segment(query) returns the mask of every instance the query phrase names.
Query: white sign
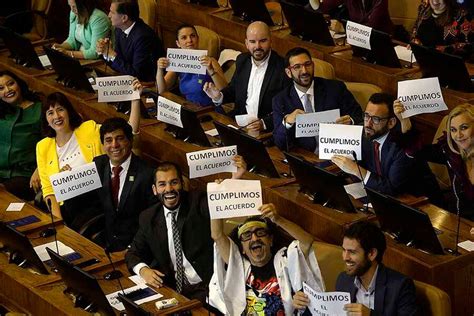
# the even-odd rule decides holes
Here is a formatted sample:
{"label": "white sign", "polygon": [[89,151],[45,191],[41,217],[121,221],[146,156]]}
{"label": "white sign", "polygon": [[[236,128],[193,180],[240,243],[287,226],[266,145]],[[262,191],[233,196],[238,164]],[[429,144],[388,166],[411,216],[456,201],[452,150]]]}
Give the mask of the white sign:
{"label": "white sign", "polygon": [[50,179],[56,199],[59,202],[64,201],[96,189],[102,187],[101,181],[97,171],[96,164],[92,162],[76,168],[70,171],[64,171],[50,176]]}
{"label": "white sign", "polygon": [[405,108],[405,112],[402,113],[402,117],[406,118],[423,113],[432,113],[447,110],[448,108],[444,101],[441,90],[438,78],[434,77],[435,78],[428,78],[413,80],[402,81],[398,82],[398,98],[403,104]]}
{"label": "white sign", "polygon": [[232,158],[237,155],[237,146],[227,146],[229,147],[224,147],[212,149],[193,152],[186,154],[187,160],[189,167],[189,179],[215,174],[222,172],[236,172],[237,168],[234,164]]}
{"label": "white sign", "polygon": [[261,185],[259,180],[243,180],[227,179],[219,184],[212,182],[207,184],[207,193],[210,216],[211,219],[228,218],[254,215],[258,215],[261,213],[257,210],[262,204],[262,194]]}
{"label": "white sign", "polygon": [[181,118],[181,106],[180,104],[167,99],[159,95],[157,102],[157,119],[160,121],[176,126],[183,128],[183,124]]}
{"label": "white sign", "polygon": [[308,297],[310,302],[308,308],[312,315],[329,316],[347,315],[347,313],[344,309],[344,305],[351,303],[350,297],[350,293],[346,292],[318,292],[314,290],[305,283],[303,283],[303,291]]}
{"label": "white sign", "polygon": [[371,50],[370,39],[372,28],[367,26],[350,21],[348,21],[346,26],[347,42],[349,45],[360,47]]}
{"label": "white sign", "polygon": [[200,58],[207,55],[207,50],[178,49],[169,48],[167,51],[167,58],[169,61],[169,65],[166,69],[166,71],[180,72],[185,73],[202,74],[206,74],[206,67],[201,65]]}
{"label": "white sign", "polygon": [[236,115],[235,118],[236,122],[238,126],[243,127],[248,125],[258,120],[258,118],[253,114],[245,114],[241,115]]}
{"label": "white sign", "polygon": [[296,131],[295,138],[304,137],[314,137],[319,135],[319,123],[335,123],[340,116],[340,109],[335,109],[333,110],[324,111],[312,113],[300,114],[296,116]]}
{"label": "white sign", "polygon": [[96,77],[96,86],[98,93],[98,102],[113,102],[126,101],[140,99],[140,94],[138,90],[134,90],[132,85],[134,78],[133,76],[123,75],[125,76],[101,77]]}
{"label": "white sign", "polygon": [[355,151],[359,160],[361,159],[361,146],[363,126],[338,124],[320,124],[319,138],[319,159],[331,159],[333,155],[340,155],[352,157],[352,151]]}

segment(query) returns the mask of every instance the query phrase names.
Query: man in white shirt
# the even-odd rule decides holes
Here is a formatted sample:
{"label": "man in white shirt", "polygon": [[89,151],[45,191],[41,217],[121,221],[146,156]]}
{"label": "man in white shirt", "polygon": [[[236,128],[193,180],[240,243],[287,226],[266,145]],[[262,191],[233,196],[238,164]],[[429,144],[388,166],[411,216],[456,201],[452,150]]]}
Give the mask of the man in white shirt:
{"label": "man in white shirt", "polygon": [[273,130],[273,124],[271,115],[272,109],[272,98],[286,86],[289,82],[284,74],[284,59],[271,49],[271,35],[269,27],[264,22],[258,21],[250,24],[247,29],[245,43],[249,53],[243,53],[238,56],[236,62],[236,70],[229,85],[220,92],[215,87],[212,83],[208,83],[204,86],[204,90],[214,102],[218,106],[224,103],[228,103],[233,102],[235,105],[234,110],[229,114],[233,116],[247,114],[253,118],[247,128],[254,131]]}

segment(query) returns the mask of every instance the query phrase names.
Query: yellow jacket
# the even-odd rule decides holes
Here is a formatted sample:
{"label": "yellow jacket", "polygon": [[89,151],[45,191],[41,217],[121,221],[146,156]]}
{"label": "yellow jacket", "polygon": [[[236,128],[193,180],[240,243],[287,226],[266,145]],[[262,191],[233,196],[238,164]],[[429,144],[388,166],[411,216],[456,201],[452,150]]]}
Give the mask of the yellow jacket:
{"label": "yellow jacket", "polygon": [[[36,149],[37,165],[41,181],[43,196],[45,197],[54,193],[49,177],[59,172],[59,163],[56,148],[56,142],[55,138],[47,137],[38,142]],[[93,158],[103,154],[103,148],[100,139],[100,135],[99,131],[101,125],[92,120],[90,120],[83,123],[73,131],[75,135],[84,158],[87,163],[92,162]]]}

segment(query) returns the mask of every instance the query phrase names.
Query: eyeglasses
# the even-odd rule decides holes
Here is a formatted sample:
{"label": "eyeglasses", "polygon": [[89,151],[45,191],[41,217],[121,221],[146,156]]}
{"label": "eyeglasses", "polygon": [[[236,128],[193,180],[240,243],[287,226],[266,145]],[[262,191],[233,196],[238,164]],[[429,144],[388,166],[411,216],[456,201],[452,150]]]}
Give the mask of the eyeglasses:
{"label": "eyeglasses", "polygon": [[291,66],[288,66],[289,69],[292,69],[296,71],[300,71],[303,67],[308,68],[313,66],[313,61],[307,61],[301,64],[295,64]]}
{"label": "eyeglasses", "polygon": [[379,125],[382,121],[387,120],[391,117],[384,117],[372,116],[367,113],[364,113],[364,121],[367,122],[371,119],[374,125]]}
{"label": "eyeglasses", "polygon": [[264,228],[258,228],[252,231],[247,231],[243,232],[240,236],[240,241],[244,242],[249,240],[251,239],[253,234],[254,234],[258,237],[263,237],[268,235],[268,231]]}

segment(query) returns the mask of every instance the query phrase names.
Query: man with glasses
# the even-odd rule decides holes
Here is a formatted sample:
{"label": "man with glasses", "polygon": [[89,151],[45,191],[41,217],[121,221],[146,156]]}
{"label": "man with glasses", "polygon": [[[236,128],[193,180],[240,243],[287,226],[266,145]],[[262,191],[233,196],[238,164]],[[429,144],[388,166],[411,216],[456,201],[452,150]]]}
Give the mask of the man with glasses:
{"label": "man with glasses", "polygon": [[328,110],[339,109],[341,117],[337,119],[336,123],[341,124],[358,124],[362,123],[362,111],[360,106],[348,90],[343,82],[336,80],[331,80],[313,76],[315,67],[310,54],[305,48],[296,47],[287,52],[285,59],[285,72],[287,76],[293,80],[293,84],[287,87],[274,97],[273,102],[273,114],[274,130],[273,135],[275,143],[281,149],[287,150],[293,147],[299,147],[314,152],[318,145],[316,137],[309,137],[295,138],[295,129],[296,115],[301,114],[319,112]]}
{"label": "man with glasses", "polygon": [[397,126],[397,120],[393,110],[394,97],[385,93],[374,93],[369,100],[364,115],[364,135],[362,143],[362,159],[360,162],[360,173],[356,162],[345,156],[334,155],[332,160],[337,166],[345,172],[359,178],[362,174],[362,179],[366,185],[368,187],[387,194],[393,195],[411,191],[410,183],[412,179],[414,160],[406,155],[403,149],[399,146],[397,133],[394,128]]}
{"label": "man with glasses", "polygon": [[[264,204],[259,209],[261,215],[247,218],[244,223],[233,230],[228,237],[224,232],[224,223],[222,219],[211,220],[211,233],[215,243],[214,266],[215,270],[209,286],[210,304],[219,309],[224,315],[293,315],[292,294],[302,289],[302,283],[305,282],[317,291],[324,291],[324,285],[319,267],[312,248],[313,237],[296,224],[284,218],[278,214],[273,204]],[[288,247],[284,246],[276,226],[282,229],[295,239]]]}

